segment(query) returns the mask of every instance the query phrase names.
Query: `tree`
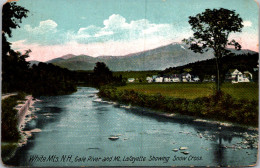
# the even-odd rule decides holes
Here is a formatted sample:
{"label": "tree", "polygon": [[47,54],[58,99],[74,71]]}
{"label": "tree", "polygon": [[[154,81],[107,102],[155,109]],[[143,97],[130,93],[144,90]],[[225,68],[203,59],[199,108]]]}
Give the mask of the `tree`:
{"label": "tree", "polygon": [[[4,92],[13,91],[18,89],[18,90],[24,87],[22,81],[25,81],[26,76],[29,76],[25,73],[29,71],[28,70],[29,64],[24,60],[30,55],[28,54],[32,51],[29,50],[24,53],[26,54],[22,54],[11,49],[10,45],[12,44],[7,41],[7,37],[12,37],[12,29],[17,29],[15,28],[20,27],[18,23],[21,23],[22,19],[27,17],[28,10],[20,6],[16,5],[16,2],[10,2],[5,4],[4,3],[2,14],[3,23],[2,28],[2,70],[3,86],[3,90]],[[16,84],[19,83],[19,85]]]}
{"label": "tree", "polygon": [[113,80],[113,76],[112,73],[106,65],[105,63],[101,62],[97,62],[95,67],[94,68],[94,74],[93,72],[94,77],[94,81],[97,86],[101,86],[109,83]]}
{"label": "tree", "polygon": [[10,44],[6,39],[6,35],[8,35],[8,37],[12,37],[12,29],[15,29],[20,27],[19,24],[20,23],[22,22],[22,18],[26,18],[29,11],[23,7],[16,5],[16,2],[10,2],[3,5],[2,16],[3,21],[2,30],[2,34],[3,54],[7,54],[8,51],[9,53],[10,48]]}
{"label": "tree", "polygon": [[236,14],[234,10],[230,10],[222,8],[218,9],[207,9],[203,12],[198,14],[195,16],[189,16],[189,24],[191,25],[191,29],[194,31],[193,36],[188,39],[182,40],[191,47],[188,48],[195,52],[202,53],[206,52],[210,49],[213,49],[216,62],[217,78],[216,82],[217,86],[217,92],[220,92],[221,79],[224,75],[221,72],[221,64],[222,66],[221,60],[223,56],[232,55],[231,51],[226,47],[233,47],[237,50],[241,50],[241,45],[234,40],[229,41],[229,37],[230,33],[235,32],[241,32],[243,26],[242,23],[242,18],[240,18],[239,14]]}

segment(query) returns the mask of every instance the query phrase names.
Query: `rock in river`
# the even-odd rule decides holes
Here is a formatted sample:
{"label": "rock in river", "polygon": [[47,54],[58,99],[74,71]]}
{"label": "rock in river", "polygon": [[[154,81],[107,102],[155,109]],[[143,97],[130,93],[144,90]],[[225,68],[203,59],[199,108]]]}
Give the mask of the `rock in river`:
{"label": "rock in river", "polygon": [[116,136],[112,136],[107,139],[114,140],[118,140],[120,138]]}
{"label": "rock in river", "polygon": [[190,152],[186,151],[181,152],[186,155],[189,154],[189,153]]}
{"label": "rock in river", "polygon": [[187,147],[181,147],[178,149],[183,150],[187,150],[189,148]]}

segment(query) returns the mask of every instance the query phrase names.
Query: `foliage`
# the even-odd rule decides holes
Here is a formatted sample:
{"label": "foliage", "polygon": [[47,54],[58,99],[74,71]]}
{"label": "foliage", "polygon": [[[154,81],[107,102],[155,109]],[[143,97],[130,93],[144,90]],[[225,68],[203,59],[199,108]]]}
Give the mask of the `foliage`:
{"label": "foliage", "polygon": [[221,65],[221,58],[224,56],[230,55],[231,51],[227,49],[227,46],[234,46],[235,49],[240,50],[241,48],[240,44],[234,40],[228,41],[230,33],[235,32],[241,32],[243,26],[242,23],[242,18],[240,18],[238,14],[235,13],[235,11],[222,8],[218,9],[206,9],[205,12],[196,15],[195,17],[191,16],[189,18],[189,23],[191,27],[194,32],[192,38],[182,40],[191,46],[189,48],[195,52],[204,53],[202,52],[207,52],[209,48],[213,49],[216,60],[217,80],[217,91],[220,91],[220,81],[221,75],[220,77]]}
{"label": "foliage", "polygon": [[235,99],[229,95],[219,92],[210,96],[204,97],[199,97],[195,99],[191,99],[167,97],[160,94],[151,95],[147,95],[133,90],[119,90],[115,87],[110,87],[106,86],[100,88],[99,95],[101,97],[120,102],[121,103],[128,103],[139,106],[150,108],[170,113],[176,113],[193,116],[205,118],[215,119],[223,121],[229,121],[241,124],[247,125],[258,126],[258,108],[257,101],[253,100],[239,100]]}
{"label": "foliage", "polygon": [[15,153],[18,146],[17,143],[1,143],[1,157],[3,158],[1,158],[4,164],[6,164],[6,163]]}
{"label": "foliage", "polygon": [[26,88],[26,91],[31,93],[35,96],[44,95],[54,95],[65,94],[70,93],[76,91],[76,84],[73,77],[74,73],[66,69],[61,68],[52,64],[40,63],[37,65],[33,65],[30,72],[30,78],[31,82],[29,82]]}
{"label": "foliage", "polygon": [[95,68],[94,66],[93,79],[93,85],[97,87],[99,87],[110,84],[119,86],[121,85],[125,85],[125,81],[122,79],[122,75],[118,76],[113,76],[113,74],[106,65],[105,63],[101,62],[97,62]]}
{"label": "foliage", "polygon": [[[246,53],[248,54],[243,54],[232,56],[226,56],[222,58],[222,69],[221,74],[223,77],[227,73],[229,69],[237,69],[240,71],[249,71],[253,76],[253,80],[254,82],[258,82],[258,71],[254,71],[254,68],[257,68],[259,58],[259,54],[257,53]],[[166,69],[161,73],[164,74],[169,74],[180,73],[185,72],[185,69],[191,69],[190,73],[194,75],[198,75],[201,81],[207,76],[216,75],[216,67],[215,65],[216,63],[214,59],[210,59],[208,60],[200,61],[177,67],[171,67]],[[222,81],[224,80],[223,78]]]}
{"label": "foliage", "polygon": [[64,94],[68,92],[76,91],[76,86],[72,76],[72,72],[50,64],[41,63],[37,66],[29,67],[29,63],[25,59],[29,57],[31,50],[27,50],[24,54],[15,51],[11,49],[10,44],[7,40],[5,36],[12,37],[12,29],[16,29],[19,25],[23,18],[27,17],[28,10],[18,5],[14,2],[8,2],[3,7],[3,21],[2,42],[3,46],[2,55],[2,91],[4,92],[25,91],[32,94],[37,95],[45,95]]}
{"label": "foliage", "polygon": [[94,68],[94,74],[93,72],[94,78],[94,82],[99,86],[100,86],[110,83],[112,80],[112,73],[106,65],[105,63],[101,62],[97,62],[95,67]]}
{"label": "foliage", "polygon": [[1,133],[2,137],[2,141],[10,141],[17,142],[20,138],[20,134],[18,128],[18,121],[17,110],[13,108],[17,105],[17,101],[23,99],[24,99],[25,95],[24,93],[19,93],[18,95],[9,97],[3,100],[2,101],[2,110],[1,108],[2,114]]}
{"label": "foliage", "polygon": [[27,14],[29,11],[23,7],[16,5],[16,2],[9,2],[11,3],[7,3],[3,6],[2,15],[3,22],[2,31],[3,31],[2,34],[6,34],[10,37],[11,37],[12,29],[17,29],[15,28],[19,27],[19,23],[21,23],[22,19],[23,18],[27,17]]}
{"label": "foliage", "polygon": [[3,17],[2,36],[2,70],[3,86],[3,90],[4,92],[8,91],[12,91],[16,90],[15,88],[19,89],[25,87],[21,84],[22,85],[17,85],[18,82],[19,84],[22,80],[26,80],[28,76],[28,70],[29,64],[25,60],[28,56],[30,52],[30,50],[27,51],[23,54],[22,54],[11,49],[10,44],[7,40],[7,36],[10,37],[12,36],[12,29],[16,29],[23,18],[27,17],[28,10],[20,6],[16,5],[16,2],[9,2],[11,3],[6,3],[3,7],[3,12],[2,19]]}

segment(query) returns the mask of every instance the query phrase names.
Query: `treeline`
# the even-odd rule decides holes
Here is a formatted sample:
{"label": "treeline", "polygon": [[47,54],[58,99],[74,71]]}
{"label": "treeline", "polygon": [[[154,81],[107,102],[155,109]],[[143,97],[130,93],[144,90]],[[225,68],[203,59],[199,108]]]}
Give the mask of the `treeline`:
{"label": "treeline", "polygon": [[[253,76],[253,80],[254,82],[258,82],[258,70],[256,71],[255,72],[254,68],[258,68],[259,60],[259,53],[248,53],[246,54],[235,55],[227,56],[223,57],[221,63],[221,76],[224,77],[227,72],[231,69],[237,69],[240,71],[249,71]],[[213,59],[206,60],[188,64],[183,66],[175,67],[168,68],[161,72],[161,74],[172,74],[176,73],[177,74],[185,72],[187,72],[191,73],[195,75],[198,75],[201,81],[207,76],[216,75],[216,61],[213,57]],[[224,80],[224,78],[221,79]]]}
{"label": "treeline", "polygon": [[[40,63],[29,68],[29,63],[24,60],[22,62],[20,57],[16,54],[12,54],[12,56],[3,56],[2,85],[2,93],[9,92],[24,92],[32,94],[35,96],[44,95],[51,95],[64,94],[76,91],[76,82],[74,79],[73,72],[63,68],[61,68],[52,64]],[[13,60],[11,57],[17,58]]]}
{"label": "treeline", "polygon": [[235,99],[229,95],[222,92],[211,96],[205,97],[197,98],[193,100],[189,100],[184,98],[175,98],[163,96],[161,94],[153,95],[147,95],[133,91],[133,90],[130,91],[126,90],[120,91],[115,87],[104,86],[100,89],[98,93],[100,97],[119,102],[120,103],[127,103],[133,105],[155,109],[162,112],[175,113],[193,116],[210,119],[216,119],[222,121],[229,121],[241,124],[249,125],[254,126],[258,126],[258,102],[254,100],[239,100]]}
{"label": "treeline", "polygon": [[71,71],[67,69],[56,66],[50,63],[43,63],[41,62],[37,65],[35,64],[30,67],[28,62],[25,61],[25,55],[19,57],[20,53],[16,53],[12,55],[14,57],[18,56],[17,59],[11,59],[11,56],[6,57],[3,61],[3,71],[2,78],[3,76],[2,89],[3,93],[10,92],[21,92],[19,91],[30,93],[35,96],[44,95],[52,95],[67,94],[76,91],[77,85],[90,86],[98,88],[105,85],[121,86],[126,84],[126,80],[122,78],[122,75],[116,76],[109,70],[105,63],[101,62],[97,62],[95,67],[93,71]]}
{"label": "treeline", "polygon": [[31,68],[26,60],[28,58],[31,51],[29,49],[23,53],[15,51],[11,48],[11,44],[7,40],[8,37],[12,37],[12,30],[17,28],[21,22],[23,18],[26,18],[29,11],[23,7],[16,5],[16,2],[8,2],[3,6],[2,17],[3,18],[2,35],[2,92],[17,92],[21,91],[33,94],[34,95],[45,95],[64,94],[70,92],[76,91],[76,87],[75,80],[73,80],[73,74],[69,70],[58,67],[51,64],[41,63],[32,67]]}

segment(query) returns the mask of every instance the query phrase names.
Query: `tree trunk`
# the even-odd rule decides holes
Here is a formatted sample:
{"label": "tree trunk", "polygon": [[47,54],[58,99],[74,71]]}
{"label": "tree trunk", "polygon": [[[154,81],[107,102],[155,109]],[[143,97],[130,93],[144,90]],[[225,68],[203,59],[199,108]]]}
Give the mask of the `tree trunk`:
{"label": "tree trunk", "polygon": [[218,55],[216,55],[216,68],[217,72],[216,81],[217,93],[221,92],[220,85],[220,71],[219,62]]}

